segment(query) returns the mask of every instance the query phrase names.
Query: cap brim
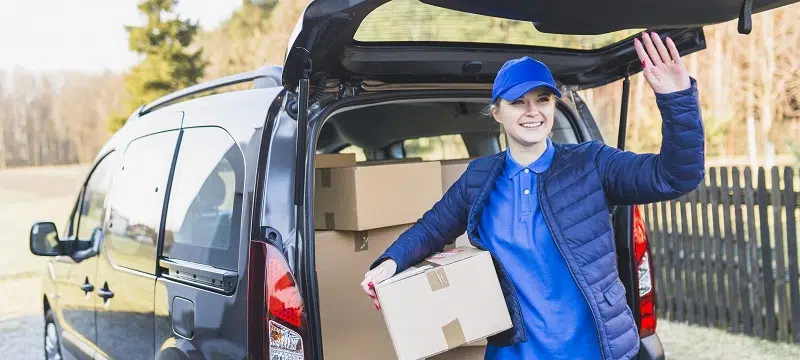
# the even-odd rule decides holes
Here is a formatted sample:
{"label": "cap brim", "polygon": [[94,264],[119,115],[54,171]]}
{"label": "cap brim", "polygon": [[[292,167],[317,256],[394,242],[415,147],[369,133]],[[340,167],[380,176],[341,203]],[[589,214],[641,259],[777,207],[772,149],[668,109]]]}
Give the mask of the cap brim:
{"label": "cap brim", "polygon": [[561,92],[553,86],[545,82],[539,81],[528,81],[515,85],[499,96],[508,101],[513,101],[518,99],[528,92],[536,88],[544,87],[552,91],[557,97],[561,98],[562,96]]}

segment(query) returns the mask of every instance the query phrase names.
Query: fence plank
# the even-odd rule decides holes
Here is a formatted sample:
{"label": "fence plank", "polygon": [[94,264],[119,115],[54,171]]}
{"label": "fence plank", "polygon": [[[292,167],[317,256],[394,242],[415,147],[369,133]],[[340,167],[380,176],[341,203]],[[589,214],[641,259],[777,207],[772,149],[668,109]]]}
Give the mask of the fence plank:
{"label": "fence plank", "polygon": [[[742,209],[742,196],[738,191],[733,197],[736,228],[735,236],[737,259],[734,259],[738,272],[735,282],[734,291],[740,296],[737,300],[739,309],[737,321],[740,325],[737,330],[751,336],[752,332],[752,318],[750,312],[750,303],[747,291],[747,253],[745,243],[744,220]],[[738,168],[734,166],[732,173],[734,189],[741,189],[740,176],[740,172]],[[734,311],[737,311],[735,306]]]}
{"label": "fence plank", "polygon": [[722,198],[725,235],[723,240],[725,244],[725,262],[727,270],[726,277],[726,286],[728,299],[727,314],[727,319],[728,329],[735,333],[738,332],[738,306],[736,286],[735,260],[734,247],[735,240],[733,232],[733,227],[731,223],[731,200],[729,194],[730,188],[728,180],[728,171],[724,166],[721,170],[721,181],[722,187],[720,193]]}
{"label": "fence plank", "polygon": [[665,296],[664,266],[663,242],[661,238],[661,233],[659,221],[658,207],[657,203],[647,204],[648,211],[652,214],[648,217],[652,230],[649,235],[651,240],[651,251],[653,252],[654,264],[654,269],[651,269],[654,273],[656,297],[656,304],[657,316],[662,316],[667,312],[663,310],[666,303]]}
{"label": "fence plank", "polygon": [[709,233],[711,220],[708,211],[708,205],[710,201],[709,196],[709,188],[703,184],[700,189],[699,198],[701,207],[702,241],[704,248],[704,262],[703,277],[706,287],[705,291],[706,307],[705,311],[706,315],[706,326],[713,327],[715,323],[715,303],[716,293],[714,289],[714,279],[713,262],[715,261],[711,234]]}
{"label": "fence plank", "polygon": [[664,244],[664,260],[665,267],[664,271],[665,285],[666,308],[670,320],[675,320],[675,292],[674,283],[672,279],[674,264],[674,254],[672,238],[669,232],[667,204],[668,202],[665,201],[660,203],[663,230],[661,238]]}
{"label": "fence plank", "polygon": [[758,197],[761,240],[761,252],[763,268],[763,302],[765,305],[765,338],[772,341],[777,340],[776,333],[776,322],[774,281],[771,252],[772,248],[770,240],[770,231],[768,219],[768,212],[767,199],[768,195],[764,168],[760,167],[758,171]]}
{"label": "fence plank", "polygon": [[683,281],[684,287],[684,295],[682,301],[686,315],[686,320],[691,324],[696,324],[696,317],[694,311],[694,303],[696,299],[694,292],[693,269],[691,238],[689,231],[689,222],[691,217],[691,213],[687,211],[688,200],[686,195],[680,198],[679,200],[681,223],[681,230],[680,234],[682,259],[682,263],[681,270],[684,276]]}
{"label": "fence plank", "polygon": [[748,270],[745,284],[748,288],[748,292],[749,296],[752,301],[751,319],[752,325],[752,332],[756,337],[763,338],[763,334],[762,303],[763,293],[760,289],[761,280],[757,245],[755,213],[755,194],[752,179],[752,172],[751,168],[747,167],[744,172],[745,206],[747,216],[747,244]]}
{"label": "fence plank", "polygon": [[773,218],[774,227],[775,245],[774,251],[776,267],[776,295],[778,302],[778,314],[777,319],[778,325],[778,340],[782,342],[789,341],[789,322],[790,316],[788,312],[788,294],[786,286],[786,277],[783,235],[783,226],[782,211],[780,191],[780,177],[778,167],[774,166],[771,169],[772,185],[771,190],[774,220]]}
{"label": "fence plank", "polygon": [[681,235],[678,229],[678,214],[679,200],[670,200],[671,212],[671,225],[672,233],[671,240],[673,247],[673,252],[672,256],[673,260],[673,273],[675,285],[675,294],[674,301],[676,305],[675,310],[676,314],[675,321],[682,322],[685,318],[685,309],[683,300],[685,299],[685,293],[683,287],[683,272],[684,266],[682,256],[682,243]]}
{"label": "fence plank", "polygon": [[721,198],[720,188],[716,186],[718,181],[716,168],[711,168],[710,171],[711,188],[712,212],[714,240],[715,258],[716,290],[715,294],[717,296],[717,307],[715,312],[716,324],[718,328],[727,328],[726,311],[728,302],[726,298],[726,294],[724,264],[724,255],[723,242],[724,236],[720,220],[720,196]]}
{"label": "fence plank", "polygon": [[784,167],[784,186],[787,212],[786,219],[787,241],[788,249],[787,258],[789,262],[789,271],[790,293],[791,304],[790,308],[792,325],[791,326],[794,343],[800,343],[800,281],[798,271],[798,260],[797,237],[795,212],[796,198],[793,189],[794,176],[792,168]]}
{"label": "fence plank", "polygon": [[[706,307],[707,301],[704,290],[703,271],[704,267],[702,262],[704,254],[702,236],[700,232],[700,224],[703,220],[698,205],[700,204],[699,200],[700,190],[699,188],[691,193],[692,226],[693,230],[692,244],[694,248],[693,254],[694,262],[693,266],[695,275],[694,283],[695,287],[696,300],[694,309],[696,313],[696,323],[699,325],[706,325]],[[703,202],[702,206],[706,206]]]}

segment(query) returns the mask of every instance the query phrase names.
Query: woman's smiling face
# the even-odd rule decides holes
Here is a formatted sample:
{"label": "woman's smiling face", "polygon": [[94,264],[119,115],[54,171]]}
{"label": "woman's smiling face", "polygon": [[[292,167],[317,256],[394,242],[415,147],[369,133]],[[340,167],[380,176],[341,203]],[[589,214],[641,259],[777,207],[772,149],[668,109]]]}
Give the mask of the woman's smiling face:
{"label": "woman's smiling face", "polygon": [[509,143],[526,148],[544,142],[550,133],[554,123],[555,103],[555,96],[547,88],[541,87],[533,89],[518,99],[510,101],[501,98],[492,108],[492,113],[495,120],[502,124],[509,139]]}

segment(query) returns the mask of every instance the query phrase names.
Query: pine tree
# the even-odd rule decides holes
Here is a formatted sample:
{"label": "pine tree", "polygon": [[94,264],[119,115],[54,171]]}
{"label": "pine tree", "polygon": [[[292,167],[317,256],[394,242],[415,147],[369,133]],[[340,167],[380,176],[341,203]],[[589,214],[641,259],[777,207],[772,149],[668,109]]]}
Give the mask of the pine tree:
{"label": "pine tree", "polygon": [[146,17],[146,23],[142,26],[126,26],[129,36],[129,50],[144,56],[143,60],[132,68],[125,78],[125,86],[130,98],[125,108],[126,113],[113,115],[109,121],[109,129],[114,132],[122,127],[130,114],[137,108],[166,94],[195,84],[202,78],[207,62],[202,59],[202,48],[193,51],[189,49],[193,38],[199,30],[198,24],[180,18],[173,12],[178,0],[142,0],[137,7]]}

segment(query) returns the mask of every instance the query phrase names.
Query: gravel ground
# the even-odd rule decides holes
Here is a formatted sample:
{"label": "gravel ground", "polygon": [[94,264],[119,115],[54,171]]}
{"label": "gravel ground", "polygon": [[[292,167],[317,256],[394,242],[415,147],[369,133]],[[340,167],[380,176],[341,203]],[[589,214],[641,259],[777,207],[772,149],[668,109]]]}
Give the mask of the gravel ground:
{"label": "gravel ground", "polygon": [[28,315],[8,319],[0,321],[0,358],[5,359],[25,360],[44,359],[44,352],[42,346],[42,338],[44,322],[42,315]]}
{"label": "gravel ground", "polygon": [[[800,359],[800,346],[775,343],[727,333],[722,331],[668,322],[660,319],[659,326],[659,334],[667,353],[667,359],[752,359],[756,360],[789,359]],[[0,359],[30,360],[43,358],[42,337],[43,319],[41,315],[26,315],[0,320]]]}

